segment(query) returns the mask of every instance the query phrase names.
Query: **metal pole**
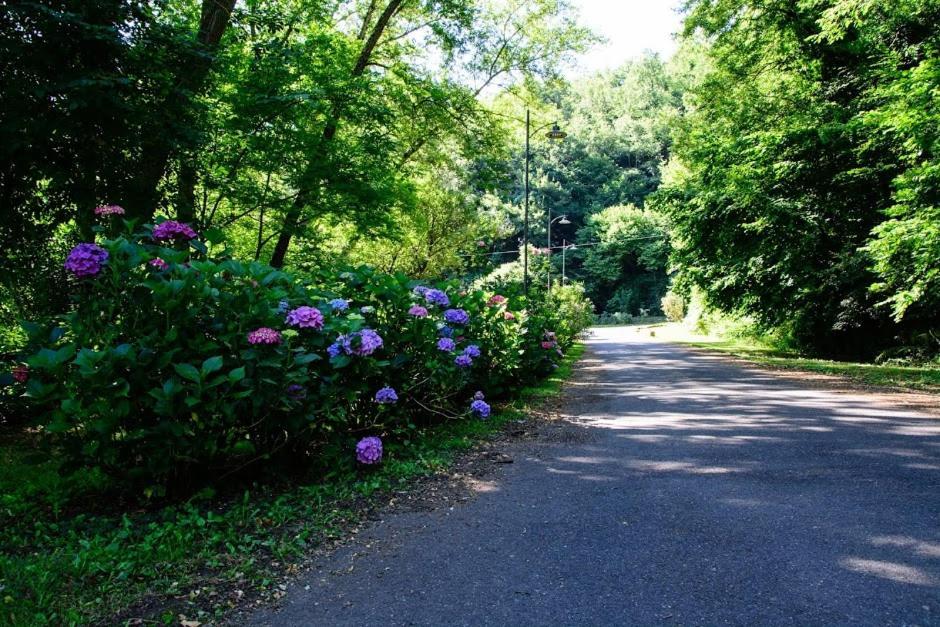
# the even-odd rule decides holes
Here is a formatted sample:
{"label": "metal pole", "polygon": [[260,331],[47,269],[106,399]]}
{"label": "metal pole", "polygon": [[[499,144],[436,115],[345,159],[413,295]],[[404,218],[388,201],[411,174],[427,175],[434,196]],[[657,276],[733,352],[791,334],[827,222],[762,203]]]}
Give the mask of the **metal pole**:
{"label": "metal pole", "polygon": [[524,276],[524,294],[527,299],[529,288],[528,259],[528,242],[529,220],[529,174],[530,152],[530,113],[527,107],[526,114],[525,162],[525,189],[524,212],[524,236],[523,240]]}
{"label": "metal pole", "polygon": [[548,219],[547,236],[548,243],[547,250],[548,261],[547,270],[547,295],[550,295],[551,289],[551,256],[552,252],[551,235],[552,218],[551,215],[550,207],[546,207]]}
{"label": "metal pole", "polygon": [[562,257],[562,278],[561,285],[564,286],[566,278],[565,267],[565,258],[567,246],[566,240],[563,238]]}

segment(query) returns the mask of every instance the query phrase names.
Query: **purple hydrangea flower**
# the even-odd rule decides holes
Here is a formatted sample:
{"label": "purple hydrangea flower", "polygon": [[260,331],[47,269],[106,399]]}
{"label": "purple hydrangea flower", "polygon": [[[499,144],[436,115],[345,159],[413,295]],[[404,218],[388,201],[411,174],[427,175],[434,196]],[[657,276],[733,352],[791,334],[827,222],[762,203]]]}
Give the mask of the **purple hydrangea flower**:
{"label": "purple hydrangea flower", "polygon": [[324,323],[324,318],[321,312],[317,308],[308,306],[302,306],[288,312],[286,319],[286,324],[293,327],[302,328],[311,328],[317,330],[323,329]]}
{"label": "purple hydrangea flower", "polygon": [[69,271],[78,278],[94,277],[100,272],[104,263],[109,259],[109,253],[102,248],[92,243],[82,243],[74,247],[70,252],[64,264],[65,269]]}
{"label": "purple hydrangea flower", "polygon": [[286,392],[289,397],[296,400],[300,400],[306,398],[306,389],[302,385],[298,384],[292,384],[286,387]]}
{"label": "purple hydrangea flower", "polygon": [[359,463],[370,465],[375,464],[381,461],[383,452],[383,448],[381,439],[374,436],[362,438],[356,445],[356,458]]}
{"label": "purple hydrangea flower", "polygon": [[277,331],[267,327],[262,327],[253,331],[248,334],[248,343],[254,345],[276,345],[282,343],[282,335]]}
{"label": "purple hydrangea flower", "polygon": [[334,312],[342,312],[347,310],[349,306],[347,300],[338,298],[332,300],[328,303]]}
{"label": "purple hydrangea flower", "polygon": [[455,365],[461,368],[468,368],[472,366],[473,361],[471,357],[465,354],[461,354],[456,357],[454,361]]}
{"label": "purple hydrangea flower", "polygon": [[451,324],[462,325],[468,324],[470,320],[469,314],[464,309],[449,309],[444,312],[444,317],[445,321]]}
{"label": "purple hydrangea flower", "polygon": [[456,346],[455,342],[451,339],[445,337],[438,340],[437,345],[438,350],[446,352],[451,352],[455,350]]}
{"label": "purple hydrangea flower", "polygon": [[186,241],[196,238],[197,234],[192,228],[185,224],[174,220],[166,220],[153,228],[152,235],[154,240],[161,241],[179,240]]}
{"label": "purple hydrangea flower", "polygon": [[168,270],[169,266],[163,259],[158,257],[153,259],[148,262],[148,265],[153,268],[162,271]]}
{"label": "purple hydrangea flower", "polygon": [[386,386],[377,391],[375,395],[375,401],[380,404],[392,404],[398,401],[398,397],[396,392],[393,388]]}
{"label": "purple hydrangea flower", "polygon": [[453,329],[447,326],[443,326],[439,328],[439,335],[442,337],[453,337]]}
{"label": "purple hydrangea flower", "polygon": [[425,307],[418,305],[413,305],[408,311],[409,314],[415,317],[419,318],[423,318],[428,316],[428,311]]}
{"label": "purple hydrangea flower", "polygon": [[478,399],[473,401],[470,407],[472,412],[479,417],[485,419],[489,417],[491,412],[491,408],[489,404],[482,400]]}
{"label": "purple hydrangea flower", "polygon": [[481,351],[478,345],[469,345],[464,349],[463,353],[475,359],[481,357]]}
{"label": "purple hydrangea flower", "polygon": [[364,329],[360,331],[339,336],[334,344],[327,349],[331,357],[336,357],[341,352],[347,355],[353,355],[366,356],[370,355],[383,345],[383,339],[374,330],[368,329]]}
{"label": "purple hydrangea flower", "polygon": [[450,302],[449,297],[443,291],[435,289],[427,289],[423,295],[427,303],[443,307],[449,306]]}
{"label": "purple hydrangea flower", "polygon": [[419,296],[424,297],[430,288],[420,285],[413,288],[413,293]]}
{"label": "purple hydrangea flower", "polygon": [[103,205],[98,207],[94,210],[94,214],[98,216],[121,215],[125,215],[125,210],[121,206],[117,205]]}

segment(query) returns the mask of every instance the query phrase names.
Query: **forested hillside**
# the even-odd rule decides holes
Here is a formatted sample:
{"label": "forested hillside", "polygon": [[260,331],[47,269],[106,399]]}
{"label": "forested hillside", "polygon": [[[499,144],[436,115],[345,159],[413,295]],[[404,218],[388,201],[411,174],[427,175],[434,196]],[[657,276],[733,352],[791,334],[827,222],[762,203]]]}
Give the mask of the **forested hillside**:
{"label": "forested hillside", "polygon": [[749,314],[768,327],[782,328],[802,348],[826,354],[871,358],[885,350],[898,356],[936,354],[940,346],[940,211],[938,207],[938,44],[939,4],[931,0],[870,0],[790,1],[694,0],[688,6],[686,37],[705,37],[710,70],[689,95],[690,108],[674,128],[675,156],[669,181],[658,194],[659,204],[671,219],[677,284],[686,294],[693,284],[703,291],[710,304],[725,310]]}

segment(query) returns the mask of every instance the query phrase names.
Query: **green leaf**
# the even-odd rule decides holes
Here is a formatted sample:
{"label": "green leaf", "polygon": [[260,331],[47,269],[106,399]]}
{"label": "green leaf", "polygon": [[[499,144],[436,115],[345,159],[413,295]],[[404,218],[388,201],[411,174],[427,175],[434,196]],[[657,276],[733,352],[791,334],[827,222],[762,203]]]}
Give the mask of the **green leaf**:
{"label": "green leaf", "polygon": [[177,373],[178,374],[185,379],[198,383],[200,380],[200,373],[193,365],[186,363],[174,364],[174,368]]}
{"label": "green leaf", "polygon": [[214,356],[209,358],[208,358],[202,363],[201,370],[203,376],[210,374],[222,368],[223,364],[223,356]]}
{"label": "green leaf", "polygon": [[234,383],[238,382],[244,379],[246,374],[245,367],[241,366],[232,370],[228,373],[228,380]]}

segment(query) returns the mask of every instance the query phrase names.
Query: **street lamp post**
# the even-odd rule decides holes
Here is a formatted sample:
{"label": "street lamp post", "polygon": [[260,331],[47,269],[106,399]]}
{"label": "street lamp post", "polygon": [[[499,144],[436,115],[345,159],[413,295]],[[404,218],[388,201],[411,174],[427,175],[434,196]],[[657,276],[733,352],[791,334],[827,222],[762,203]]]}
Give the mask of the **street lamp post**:
{"label": "street lamp post", "polygon": [[563,239],[562,252],[562,280],[561,285],[564,286],[566,281],[566,251],[569,249],[573,250],[577,250],[576,244],[567,244],[567,241]]}
{"label": "street lamp post", "polygon": [[[525,183],[524,218],[523,252],[524,270],[524,295],[528,298],[529,284],[528,259],[529,225],[529,206],[530,188],[529,177],[531,156],[530,151],[530,141],[534,134],[548,126],[547,124],[531,131],[530,114],[528,107],[526,113],[525,163],[525,173],[524,177]],[[553,140],[562,140],[568,135],[558,127],[557,121],[552,126],[551,130],[546,133],[547,138]]]}
{"label": "street lamp post", "polygon": [[547,290],[550,295],[551,289],[551,260],[552,248],[551,227],[553,223],[557,221],[561,225],[570,225],[571,223],[564,214],[554,219],[551,218],[551,212],[550,208],[547,208],[548,215],[547,238],[548,247],[547,248],[547,253],[549,257],[548,261],[547,272],[548,276],[547,281]]}

